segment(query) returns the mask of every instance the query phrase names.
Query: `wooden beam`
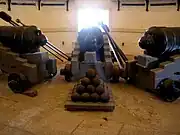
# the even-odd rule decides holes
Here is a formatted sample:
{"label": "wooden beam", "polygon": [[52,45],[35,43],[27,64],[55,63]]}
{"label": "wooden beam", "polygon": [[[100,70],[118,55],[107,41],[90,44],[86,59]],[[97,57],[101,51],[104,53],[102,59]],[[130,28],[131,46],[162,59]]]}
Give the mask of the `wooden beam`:
{"label": "wooden beam", "polygon": [[41,3],[41,6],[65,6],[65,3],[58,3],[60,4],[56,3]]}
{"label": "wooden beam", "polygon": [[0,5],[6,5],[6,2],[0,2]]}
{"label": "wooden beam", "polygon": [[66,3],[66,11],[69,11],[69,0],[67,0]]}
{"label": "wooden beam", "polygon": [[121,4],[120,0],[118,0],[118,11],[120,11],[120,2]]}
{"label": "wooden beam", "polygon": [[38,10],[42,9],[41,8],[41,0],[38,0]]}
{"label": "wooden beam", "polygon": [[8,0],[8,11],[11,11],[11,0]]}
{"label": "wooden beam", "polygon": [[148,13],[149,9],[149,0],[145,0],[146,4],[146,10]]}
{"label": "wooden beam", "polygon": [[177,11],[179,11],[180,7],[180,0],[177,0]]}

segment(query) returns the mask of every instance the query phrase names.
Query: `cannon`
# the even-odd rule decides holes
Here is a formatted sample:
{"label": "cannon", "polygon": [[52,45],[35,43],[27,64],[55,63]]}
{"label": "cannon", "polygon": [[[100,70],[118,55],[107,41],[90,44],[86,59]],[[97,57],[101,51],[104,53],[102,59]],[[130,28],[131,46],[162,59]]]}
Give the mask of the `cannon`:
{"label": "cannon", "polygon": [[131,83],[138,87],[149,90],[156,93],[157,94],[166,101],[171,102],[176,100],[180,95],[180,40],[180,27],[150,27],[149,29],[145,31],[145,32],[139,40],[139,44],[140,48],[144,49],[144,54],[136,56],[135,55],[135,59],[126,63],[126,76]]}
{"label": "cannon", "polygon": [[[88,70],[88,69],[92,69],[96,70],[96,71],[102,80],[107,81],[112,81],[116,82],[119,81],[119,77],[121,73],[121,70],[124,64],[124,60],[127,60],[127,57],[125,55],[119,48],[115,43],[108,33],[109,29],[105,24],[101,23],[100,22],[101,29],[98,27],[91,27],[82,29],[78,34],[77,41],[76,41],[74,50],[72,51],[71,58],[71,62],[67,63],[64,68],[60,70],[60,74],[64,76],[66,81],[73,81],[78,80],[84,76]],[[116,61],[113,60],[116,59]]]}
{"label": "cannon", "polygon": [[163,61],[168,59],[168,57],[173,55],[174,54],[179,53],[180,47],[180,27],[150,27],[144,34],[140,39],[139,42],[139,46],[143,49],[144,49],[146,54],[151,56],[156,57],[161,60]]}
{"label": "cannon", "polygon": [[[63,59],[68,60],[70,59],[67,55],[51,43],[49,42],[47,38],[41,31],[38,27],[34,26],[29,26],[24,24],[18,19],[17,18],[17,23],[12,20],[11,16],[10,16],[6,13],[2,11],[0,13],[0,18],[9,23],[13,25],[14,26],[0,26],[0,68],[3,73],[7,73],[8,75],[8,85],[13,92],[18,93],[22,93],[36,84],[52,78],[57,74],[56,60],[55,58],[51,58],[48,53],[50,53],[58,59],[58,60],[63,61]],[[40,47],[42,47],[48,52],[40,52]],[[17,24],[20,23],[21,25]]]}

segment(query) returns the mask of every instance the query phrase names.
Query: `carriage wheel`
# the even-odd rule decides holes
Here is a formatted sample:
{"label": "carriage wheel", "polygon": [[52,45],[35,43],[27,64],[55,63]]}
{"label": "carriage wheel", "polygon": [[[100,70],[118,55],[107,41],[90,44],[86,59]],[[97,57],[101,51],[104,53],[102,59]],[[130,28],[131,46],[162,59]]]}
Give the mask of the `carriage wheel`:
{"label": "carriage wheel", "polygon": [[167,78],[163,80],[159,83],[158,88],[157,88],[161,97],[161,99],[162,97],[164,101],[168,102],[172,102],[176,100],[179,96],[177,93],[176,89],[174,85],[174,81],[170,79]]}
{"label": "carriage wheel", "polygon": [[9,75],[8,78],[8,85],[11,90],[15,93],[23,93],[29,86],[30,88],[30,83],[29,82],[24,75],[20,74],[13,73]]}

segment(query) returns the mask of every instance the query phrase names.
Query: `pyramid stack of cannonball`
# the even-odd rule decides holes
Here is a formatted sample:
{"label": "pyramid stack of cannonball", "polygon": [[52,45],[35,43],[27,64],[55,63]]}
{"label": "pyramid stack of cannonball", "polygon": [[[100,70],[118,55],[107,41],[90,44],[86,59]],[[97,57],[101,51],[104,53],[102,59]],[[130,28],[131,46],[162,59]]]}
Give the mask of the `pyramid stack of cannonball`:
{"label": "pyramid stack of cannonball", "polygon": [[71,99],[76,102],[78,101],[87,102],[109,102],[110,97],[108,91],[104,88],[104,84],[101,81],[97,76],[96,71],[93,69],[89,69],[87,72],[85,77],[81,79],[79,84],[76,85],[75,89],[72,94]]}

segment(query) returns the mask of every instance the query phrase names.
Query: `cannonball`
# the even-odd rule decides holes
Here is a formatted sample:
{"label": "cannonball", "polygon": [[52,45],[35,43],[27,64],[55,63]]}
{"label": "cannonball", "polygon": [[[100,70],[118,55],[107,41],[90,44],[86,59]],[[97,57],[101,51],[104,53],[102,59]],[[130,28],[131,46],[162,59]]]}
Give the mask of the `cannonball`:
{"label": "cannonball", "polygon": [[108,101],[109,103],[110,98],[109,93],[105,92],[102,94],[101,94],[100,98],[101,102],[107,103]]}
{"label": "cannonball", "polygon": [[103,93],[104,93],[105,89],[104,89],[103,85],[98,85],[100,86],[96,87],[96,93],[100,95]]}
{"label": "cannonball", "polygon": [[100,96],[96,93],[92,93],[91,96],[91,101],[94,102],[98,102],[100,100]]}
{"label": "cannonball", "polygon": [[97,77],[93,79],[92,82],[95,87],[98,87],[96,86],[100,85],[101,82],[100,79],[98,79]]}
{"label": "cannonball", "polygon": [[85,76],[82,80],[81,78],[81,84],[86,87],[91,83],[90,79],[86,77]]}
{"label": "cannonball", "polygon": [[81,95],[76,92],[74,92],[73,94],[72,92],[71,99],[71,100],[75,102],[80,101],[81,97],[79,96]]}
{"label": "cannonball", "polygon": [[86,77],[90,78],[88,79],[94,79],[92,78],[96,77],[96,70],[94,69],[88,69],[88,71],[86,73]]}
{"label": "cannonball", "polygon": [[81,100],[84,102],[88,102],[90,99],[90,97],[89,93],[83,93],[81,96]]}
{"label": "cannonball", "polygon": [[164,88],[170,88],[174,85],[173,84],[174,81],[170,79],[168,79],[164,81]]}
{"label": "cannonball", "polygon": [[88,85],[87,88],[87,92],[90,93],[94,93],[95,91],[95,87],[92,85]]}
{"label": "cannonball", "polygon": [[113,67],[112,74],[114,76],[120,76],[121,72],[121,71],[118,65],[114,65]]}
{"label": "cannonball", "polygon": [[82,85],[78,85],[76,89],[76,91],[79,95],[80,94],[84,93],[85,89],[86,88]]}

